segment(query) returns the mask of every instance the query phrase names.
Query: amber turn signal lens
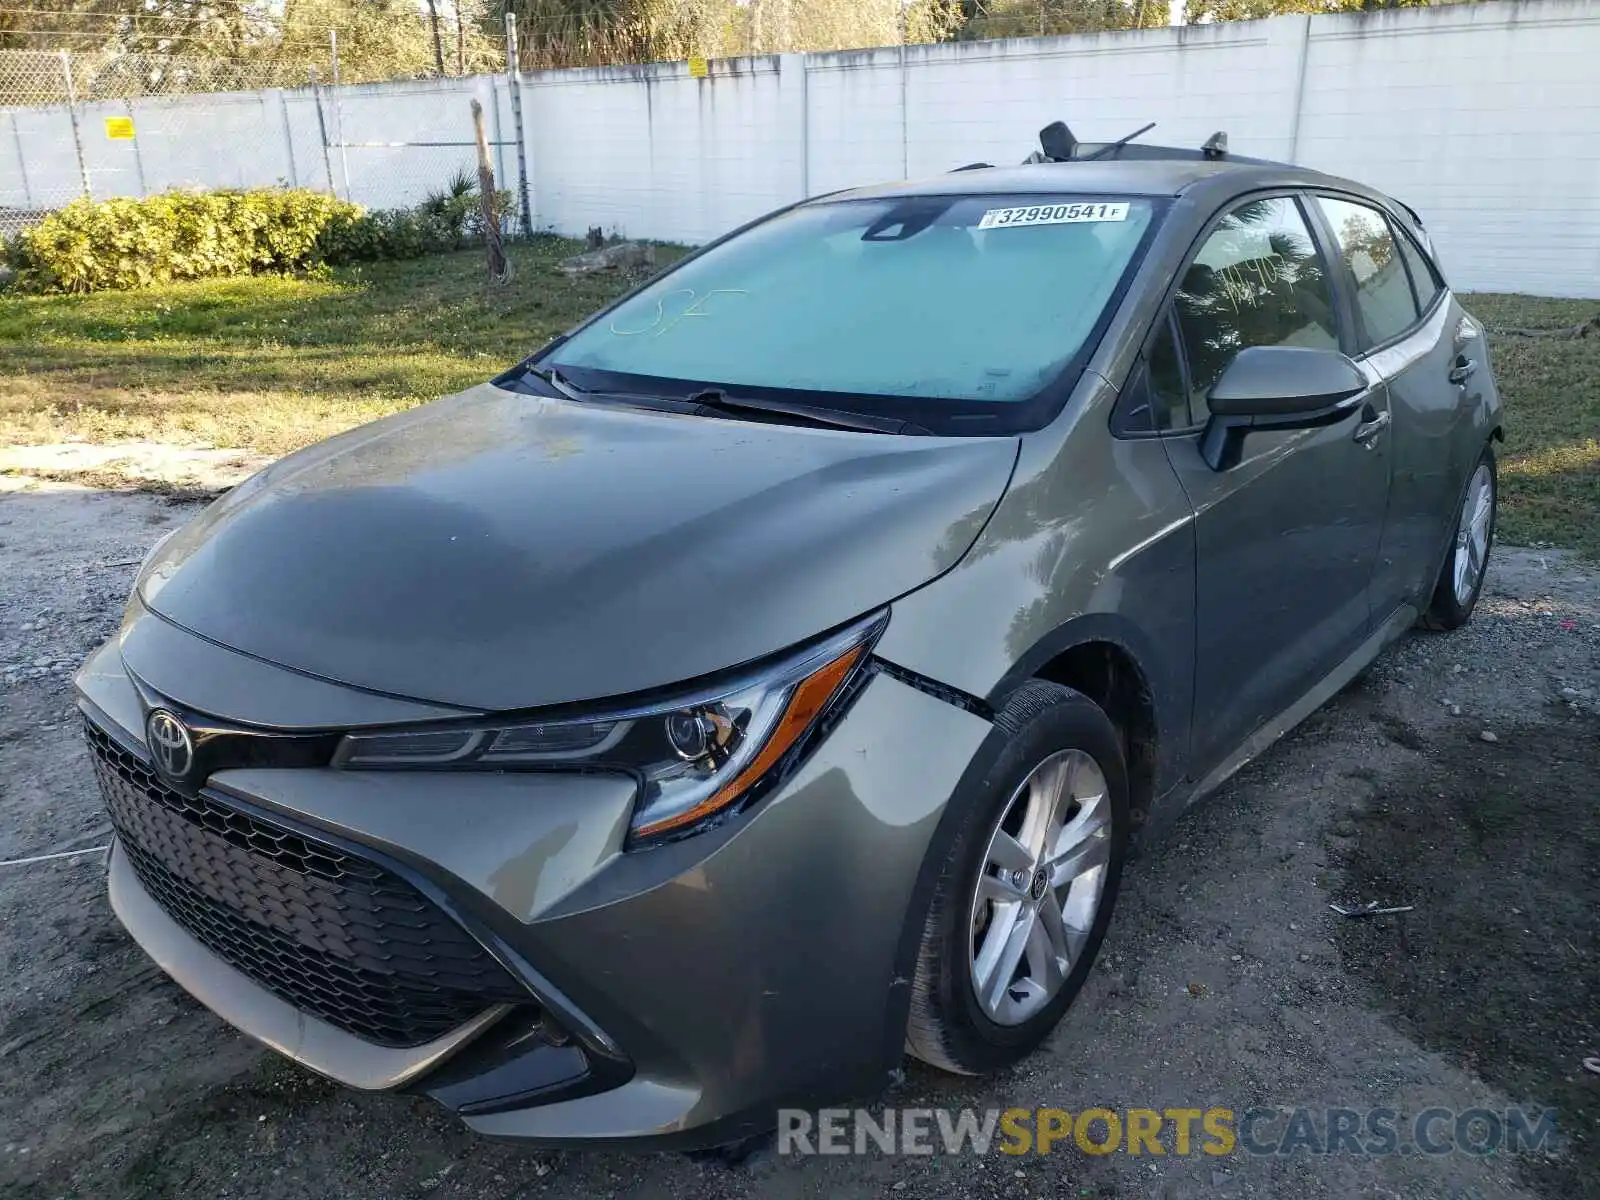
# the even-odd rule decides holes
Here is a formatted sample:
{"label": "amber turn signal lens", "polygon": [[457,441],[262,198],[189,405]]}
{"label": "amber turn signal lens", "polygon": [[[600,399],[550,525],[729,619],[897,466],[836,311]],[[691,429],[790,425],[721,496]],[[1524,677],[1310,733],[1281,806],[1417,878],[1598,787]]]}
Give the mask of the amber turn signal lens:
{"label": "amber turn signal lens", "polygon": [[650,837],[694,824],[730,805],[763,776],[798,740],[827,708],[866,651],[865,645],[858,645],[802,680],[794,689],[783,713],[767,742],[749,763],[727,784],[692,808],[636,830],[636,837]]}

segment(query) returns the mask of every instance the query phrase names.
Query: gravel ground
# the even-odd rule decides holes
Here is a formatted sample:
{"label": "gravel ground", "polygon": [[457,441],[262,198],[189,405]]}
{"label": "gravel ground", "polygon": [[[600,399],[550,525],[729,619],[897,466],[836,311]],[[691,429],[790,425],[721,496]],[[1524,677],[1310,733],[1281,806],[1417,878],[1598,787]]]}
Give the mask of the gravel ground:
{"label": "gravel ground", "polygon": [[[913,1065],[887,1103],[916,1106],[1315,1107],[1556,1107],[1561,1150],[1534,1156],[1132,1156],[779,1158],[764,1151],[738,1167],[669,1155],[535,1153],[474,1139],[428,1100],[352,1093],[310,1075],[232,1032],[151,967],[109,914],[97,855],[0,869],[0,1192],[20,1200],[111,1196],[491,1198],[827,1196],[1027,1197],[1576,1197],[1600,1195],[1600,1080],[1579,1065],[1599,1050],[1595,916],[1600,909],[1600,844],[1592,815],[1600,769],[1600,589],[1593,568],[1555,554],[1498,549],[1476,621],[1457,635],[1411,635],[1322,711],[1189,816],[1130,873],[1101,965],[1044,1052],[994,1081],[953,1080]],[[155,538],[196,511],[172,496],[93,491],[48,480],[0,474],[0,860],[103,845],[107,827],[77,730],[67,678],[88,649],[113,629],[139,557]],[[1330,901],[1415,904],[1411,914],[1354,921],[1335,916]]]}

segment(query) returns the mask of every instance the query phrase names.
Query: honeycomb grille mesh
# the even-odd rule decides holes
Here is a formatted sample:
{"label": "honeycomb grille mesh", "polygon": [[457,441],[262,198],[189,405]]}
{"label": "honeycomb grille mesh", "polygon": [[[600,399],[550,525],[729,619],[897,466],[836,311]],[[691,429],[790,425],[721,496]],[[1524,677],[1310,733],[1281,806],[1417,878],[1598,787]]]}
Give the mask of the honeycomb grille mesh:
{"label": "honeycomb grille mesh", "polygon": [[460,925],[406,881],[371,861],[233,808],[209,796],[188,797],[167,787],[145,761],[121,746],[91,722],[85,722],[96,773],[121,844],[141,884],[168,915],[219,957],[292,1005],[354,1035],[386,1047],[412,1047],[434,1040],[499,1002],[528,1004],[532,998]]}

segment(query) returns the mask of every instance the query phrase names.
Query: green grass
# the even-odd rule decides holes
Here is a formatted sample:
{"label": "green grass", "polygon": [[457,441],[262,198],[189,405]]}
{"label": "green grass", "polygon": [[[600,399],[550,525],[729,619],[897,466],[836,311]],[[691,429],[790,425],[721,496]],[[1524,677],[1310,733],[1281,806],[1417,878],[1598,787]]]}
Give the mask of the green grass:
{"label": "green grass", "polygon": [[1542,299],[1513,295],[1475,294],[1463,298],[1469,310],[1490,327],[1490,349],[1506,412],[1506,441],[1500,452],[1499,471],[1501,494],[1499,537],[1510,544],[1545,543],[1574,549],[1593,559],[1600,559],[1600,332],[1581,338],[1535,338],[1495,334],[1497,328],[1552,329],[1575,326],[1600,314],[1600,301]]}
{"label": "green grass", "polygon": [[[476,251],[332,271],[326,278],[249,277],[80,296],[0,296],[0,444],[33,444],[79,438],[100,442],[135,437],[284,453],[357,424],[482,382],[517,361],[631,284],[614,271],[575,280],[555,274],[554,263],[582,248],[576,243],[546,239],[534,245],[511,247],[515,276],[506,288],[486,288],[482,255]],[[662,263],[679,252],[658,249]]]}
{"label": "green grass", "polygon": [[[517,273],[506,289],[485,287],[481,254],[472,252],[334,271],[324,279],[245,278],[87,296],[0,296],[0,444],[141,438],[283,453],[359,423],[482,382],[599,306],[631,282],[610,272],[575,281],[556,274],[553,265],[579,247],[549,239],[510,248]],[[1600,337],[1557,339],[1492,335],[1491,348],[1507,411],[1507,440],[1501,458],[1503,540],[1568,546],[1600,559]],[[1570,327],[1600,312],[1600,303],[1484,294],[1465,298],[1470,309],[1491,327]]]}

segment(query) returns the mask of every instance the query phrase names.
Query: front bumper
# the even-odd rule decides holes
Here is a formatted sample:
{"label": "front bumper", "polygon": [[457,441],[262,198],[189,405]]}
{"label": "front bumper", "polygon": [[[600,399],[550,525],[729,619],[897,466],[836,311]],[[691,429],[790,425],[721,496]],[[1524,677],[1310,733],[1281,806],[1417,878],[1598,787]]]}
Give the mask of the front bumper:
{"label": "front bumper", "polygon": [[[714,1144],[772,1127],[777,1107],[820,1104],[878,1091],[900,1063],[910,968],[921,917],[915,899],[942,810],[991,727],[982,719],[882,673],[872,675],[832,732],[783,786],[750,813],[708,833],[638,853],[621,850],[632,793],[613,779],[540,775],[368,773],[315,768],[226,770],[208,780],[206,799],[366,856],[413,882],[464,927],[529,993],[528,1005],[486,1002],[479,1015],[421,1046],[378,1046],[296,1007],[210,950],[157,901],[121,848],[113,856],[110,891],[118,917],[161,966],[225,1020],[320,1073],[356,1087],[428,1091],[485,1135],[562,1143]],[[87,715],[131,751],[142,751],[140,700],[113,642],[91,659],[77,679]]]}

